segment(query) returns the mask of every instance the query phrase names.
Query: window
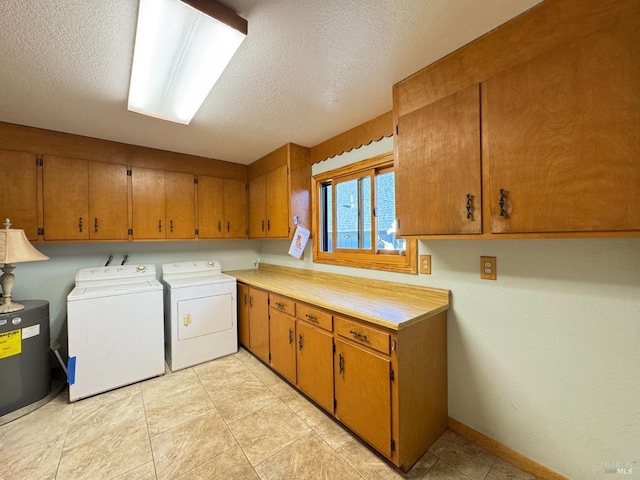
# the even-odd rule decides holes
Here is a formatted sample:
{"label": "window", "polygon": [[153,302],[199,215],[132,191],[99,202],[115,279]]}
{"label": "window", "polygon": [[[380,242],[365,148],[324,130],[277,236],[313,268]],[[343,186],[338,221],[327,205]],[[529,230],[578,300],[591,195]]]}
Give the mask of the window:
{"label": "window", "polygon": [[314,243],[314,262],[416,273],[415,256],[415,241],[408,242],[395,236],[395,193],[393,163],[393,154],[389,153],[317,175],[313,177]]}

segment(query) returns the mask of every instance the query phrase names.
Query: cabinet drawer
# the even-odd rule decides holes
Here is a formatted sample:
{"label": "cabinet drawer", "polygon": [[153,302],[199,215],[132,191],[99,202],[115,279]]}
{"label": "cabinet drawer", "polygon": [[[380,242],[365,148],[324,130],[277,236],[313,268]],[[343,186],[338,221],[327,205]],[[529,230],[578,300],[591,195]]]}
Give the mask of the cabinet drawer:
{"label": "cabinet drawer", "polygon": [[335,319],[335,329],[337,334],[343,337],[350,339],[374,349],[385,354],[390,354],[390,336],[388,333],[336,316]]}
{"label": "cabinet drawer", "polygon": [[297,318],[304,320],[325,330],[331,332],[333,325],[333,317],[331,314],[304,304],[297,304]]}
{"label": "cabinet drawer", "polygon": [[293,316],[295,316],[296,310],[296,306],[295,301],[287,297],[282,296],[270,293],[269,295],[270,307]]}

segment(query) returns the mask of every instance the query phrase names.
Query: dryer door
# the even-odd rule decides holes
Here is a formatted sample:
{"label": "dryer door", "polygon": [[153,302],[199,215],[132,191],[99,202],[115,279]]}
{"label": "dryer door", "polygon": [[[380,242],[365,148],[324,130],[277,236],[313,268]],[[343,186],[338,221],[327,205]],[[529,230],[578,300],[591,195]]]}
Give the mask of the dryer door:
{"label": "dryer door", "polygon": [[233,326],[233,296],[230,292],[225,294],[215,295],[178,301],[178,340],[182,341],[231,329]]}

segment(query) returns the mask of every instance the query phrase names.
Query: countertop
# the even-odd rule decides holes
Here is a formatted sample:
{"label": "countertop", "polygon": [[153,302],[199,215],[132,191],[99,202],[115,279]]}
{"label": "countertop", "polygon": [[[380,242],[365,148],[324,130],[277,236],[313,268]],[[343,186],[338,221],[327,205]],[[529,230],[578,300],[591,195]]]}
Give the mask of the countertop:
{"label": "countertop", "polygon": [[448,309],[450,292],[447,290],[403,284],[350,276],[326,273],[271,265],[261,264],[258,269],[229,271],[223,272],[243,283],[320,307],[342,314],[360,319],[394,330],[399,330],[419,321],[426,319]]}

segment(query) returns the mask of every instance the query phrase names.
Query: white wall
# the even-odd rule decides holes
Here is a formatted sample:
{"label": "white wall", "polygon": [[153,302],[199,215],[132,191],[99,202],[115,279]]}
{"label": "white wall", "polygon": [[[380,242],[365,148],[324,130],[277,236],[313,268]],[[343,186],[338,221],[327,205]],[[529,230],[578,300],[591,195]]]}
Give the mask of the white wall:
{"label": "white wall", "polygon": [[16,264],[14,272],[16,279],[12,297],[17,301],[24,299],[42,299],[50,301],[50,321],[51,337],[61,339],[62,353],[66,353],[66,297],[73,287],[76,269],[105,265],[110,253],[114,256],[111,265],[119,265],[124,255],[129,254],[127,264],[152,264],[156,266],[157,277],[161,279],[161,264],[178,261],[216,259],[221,262],[223,270],[229,270],[253,268],[253,262],[258,258],[259,242],[243,240],[216,240],[218,241],[168,242],[40,244],[33,245],[40,251],[51,258],[47,261]]}
{"label": "white wall", "polygon": [[[632,462],[635,476],[640,474],[640,238],[627,239],[453,240],[419,241],[419,252],[432,254],[432,275],[409,275],[314,264],[309,243],[303,262],[287,255],[289,241],[263,241],[260,250],[261,262],[448,289],[452,291],[452,304],[448,314],[449,415],[569,478],[584,480],[605,478],[605,462]],[[480,255],[497,256],[497,281],[480,280],[479,273]]]}

